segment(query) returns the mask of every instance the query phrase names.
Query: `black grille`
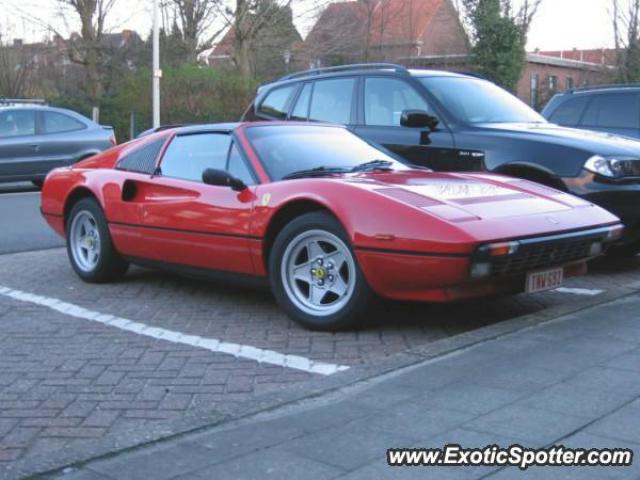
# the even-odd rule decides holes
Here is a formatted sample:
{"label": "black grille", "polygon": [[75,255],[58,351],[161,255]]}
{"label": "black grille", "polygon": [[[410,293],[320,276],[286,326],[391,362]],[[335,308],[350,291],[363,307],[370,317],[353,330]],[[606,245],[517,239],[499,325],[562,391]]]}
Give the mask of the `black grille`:
{"label": "black grille", "polygon": [[164,138],[150,143],[132,152],[125,156],[118,162],[117,169],[142,173],[153,174],[155,169],[156,159],[164,143]]}
{"label": "black grille", "polygon": [[585,259],[591,256],[591,247],[594,242],[594,238],[584,239],[585,238],[568,241],[561,241],[538,244],[526,245],[522,245],[517,253],[514,256],[495,258],[492,263],[493,266],[492,271],[494,276],[506,276],[526,273],[537,269],[550,268]]}

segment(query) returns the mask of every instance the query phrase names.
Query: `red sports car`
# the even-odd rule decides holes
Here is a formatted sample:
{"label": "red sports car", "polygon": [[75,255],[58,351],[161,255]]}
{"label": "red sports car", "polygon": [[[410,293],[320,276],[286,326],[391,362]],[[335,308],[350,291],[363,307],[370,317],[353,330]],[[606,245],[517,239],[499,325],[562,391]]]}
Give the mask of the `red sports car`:
{"label": "red sports car", "polygon": [[620,235],[623,228],[615,216],[581,199],[523,180],[493,175],[436,173],[406,166],[391,153],[361,139],[343,127],[318,124],[251,123],[247,124],[218,124],[164,129],[114,148],[71,167],[54,170],[47,178],[42,191],[42,212],[49,224],[67,239],[68,256],[76,273],[90,283],[114,280],[125,274],[129,263],[172,268],[187,274],[225,273],[268,280],[279,303],[292,318],[312,329],[336,329],[354,325],[376,296],[404,300],[441,302],[505,292],[531,292],[558,287],[566,276],[585,273],[587,259],[599,255],[608,242]]}

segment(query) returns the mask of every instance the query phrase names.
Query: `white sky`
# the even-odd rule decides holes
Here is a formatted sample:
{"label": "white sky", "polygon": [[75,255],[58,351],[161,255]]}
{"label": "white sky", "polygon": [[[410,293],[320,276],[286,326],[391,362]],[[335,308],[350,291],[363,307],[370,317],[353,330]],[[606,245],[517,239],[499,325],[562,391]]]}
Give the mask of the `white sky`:
{"label": "white sky", "polygon": [[[613,43],[610,8],[612,0],[543,0],[541,7],[531,27],[528,47],[530,51],[536,48],[544,50],[558,49],[611,47]],[[0,33],[5,38],[23,38],[29,41],[41,39],[44,34],[43,23],[53,23],[61,31],[68,33],[76,27],[73,23],[65,20],[58,6],[59,2],[55,0],[0,0]],[[112,13],[109,20],[109,27],[114,30],[127,28],[136,30],[145,38],[151,26],[151,0],[118,0],[117,6]],[[312,22],[308,13],[298,21],[298,27],[304,35]],[[308,0],[299,0],[296,9],[299,12],[308,12]]]}

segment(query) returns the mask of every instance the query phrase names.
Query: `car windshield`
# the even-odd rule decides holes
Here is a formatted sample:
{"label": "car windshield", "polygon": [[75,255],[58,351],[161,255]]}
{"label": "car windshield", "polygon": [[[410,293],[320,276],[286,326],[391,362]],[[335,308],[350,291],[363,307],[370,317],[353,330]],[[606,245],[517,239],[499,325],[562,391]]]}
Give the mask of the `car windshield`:
{"label": "car windshield", "polygon": [[347,171],[366,163],[377,161],[387,169],[404,170],[409,169],[390,153],[375,147],[343,128],[317,125],[263,125],[246,128],[247,134],[257,154],[272,180],[281,180],[297,172],[310,171],[322,172]]}
{"label": "car windshield", "polygon": [[524,103],[503,89],[490,82],[479,79],[452,77],[420,77],[420,81],[439,101],[448,112],[460,122],[470,124],[493,123],[546,123],[545,119]]}

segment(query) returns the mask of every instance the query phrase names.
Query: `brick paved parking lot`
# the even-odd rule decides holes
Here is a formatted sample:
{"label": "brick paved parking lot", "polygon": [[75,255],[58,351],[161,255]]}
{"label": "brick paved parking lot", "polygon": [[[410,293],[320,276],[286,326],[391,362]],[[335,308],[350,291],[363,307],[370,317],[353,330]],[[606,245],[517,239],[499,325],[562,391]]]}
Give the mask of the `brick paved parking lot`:
{"label": "brick paved parking lot", "polygon": [[[283,315],[267,292],[208,283],[141,269],[133,269],[122,283],[106,285],[84,285],[70,269],[64,249],[44,251],[0,256],[0,289],[23,292],[21,299],[0,294],[0,470],[6,478],[62,465],[79,446],[107,443],[117,449],[125,437],[134,436],[141,443],[150,430],[172,433],[171,422],[180,418],[223,415],[228,407],[301,382],[313,382],[323,376],[292,365],[267,364],[178,341],[156,339],[149,333],[163,329],[181,333],[183,339],[206,338],[302,357],[308,361],[345,366],[373,365],[394,354],[469,330],[552,307],[579,302],[624,287],[640,285],[640,260],[615,264],[600,262],[589,276],[568,281],[566,291],[485,300],[450,306],[388,304],[359,331],[335,334],[306,332]],[[141,334],[82,317],[81,311],[112,315],[146,325],[149,329]],[[28,293],[83,307],[63,313],[28,298]]]}

